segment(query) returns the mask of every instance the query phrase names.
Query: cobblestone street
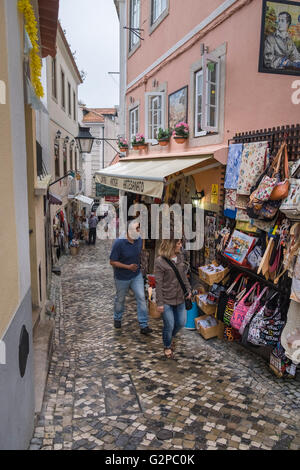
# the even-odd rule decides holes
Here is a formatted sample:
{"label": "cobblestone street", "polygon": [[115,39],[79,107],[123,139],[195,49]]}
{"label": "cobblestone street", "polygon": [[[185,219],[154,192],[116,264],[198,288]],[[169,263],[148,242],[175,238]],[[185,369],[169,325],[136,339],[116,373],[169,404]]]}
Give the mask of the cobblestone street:
{"label": "cobblestone street", "polygon": [[289,381],[276,378],[263,360],[238,345],[214,339],[206,341],[195,331],[183,329],[177,341],[175,361],[164,359],[161,335],[162,320],[149,320],[154,332],[148,337],[140,334],[134,303],[128,298],[121,331],[113,328],[113,306],[114,292],[113,273],[108,261],[110,244],[98,241],[96,247],[81,246],[79,255],[64,257],[61,264],[62,276],[53,278],[52,297],[56,304],[56,324],[53,353],[42,411],[37,420],[30,450],[89,449],[101,450],[224,449],[254,450],[259,449],[300,449],[300,393],[299,380]]}

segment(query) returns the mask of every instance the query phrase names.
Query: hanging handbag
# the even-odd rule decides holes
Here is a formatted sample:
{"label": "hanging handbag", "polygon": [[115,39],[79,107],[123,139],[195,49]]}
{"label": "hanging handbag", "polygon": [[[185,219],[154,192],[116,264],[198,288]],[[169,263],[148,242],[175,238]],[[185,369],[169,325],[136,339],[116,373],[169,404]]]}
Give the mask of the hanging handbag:
{"label": "hanging handbag", "polygon": [[242,278],[238,288],[237,291],[233,291],[230,287],[227,292],[229,291],[229,295],[227,303],[225,309],[223,319],[223,323],[228,326],[231,326],[230,321],[234,311],[236,304],[240,301],[244,294],[245,294],[246,290],[243,286],[245,282],[245,278]]}
{"label": "hanging handbag", "polygon": [[[270,196],[270,201],[276,201],[285,199],[288,195],[289,191],[289,171],[288,160],[287,145],[285,142],[282,146],[282,151],[277,163],[275,170],[274,175],[279,181],[273,190]],[[284,159],[283,168],[284,180],[280,181],[281,176],[280,173],[280,166],[282,159],[282,155],[284,151]]]}
{"label": "hanging handbag", "polygon": [[292,178],[290,178],[290,185],[288,194],[286,198],[282,202],[280,207],[280,211],[284,213],[286,217],[290,218],[294,220],[300,220],[300,179],[298,178],[300,161],[295,164],[294,163],[291,173]]}
{"label": "hanging handbag", "polygon": [[238,331],[241,326],[243,321],[243,320],[247,313],[251,305],[246,305],[246,301],[247,299],[254,290],[254,289],[258,288],[258,290],[257,294],[259,294],[259,284],[257,281],[246,294],[239,302],[235,307],[232,315],[230,321],[231,326]]}
{"label": "hanging handbag", "polygon": [[[248,342],[249,342],[257,346],[265,345],[267,344],[265,338],[263,338],[263,333],[270,325],[274,325],[280,329],[284,326],[280,319],[281,316],[280,311],[280,299],[276,300],[276,304],[272,305],[272,300],[279,293],[275,293],[260,309],[253,319],[250,326],[248,334]],[[270,309],[272,313],[270,315]]]}
{"label": "hanging handbag", "polygon": [[[280,204],[280,200],[286,197],[288,193],[289,184],[288,177],[288,165],[286,143],[283,143],[280,148],[273,162],[265,171],[261,176],[254,187],[252,188],[250,198],[247,207],[247,213],[250,218],[254,219],[258,219],[266,221],[271,221],[276,217]],[[282,154],[285,149],[284,181],[280,182],[280,167]]]}
{"label": "hanging handbag", "polygon": [[167,258],[165,257],[162,258],[170,265],[174,272],[176,276],[183,291],[185,300],[185,306],[186,310],[190,310],[193,308],[193,304],[191,299],[189,299],[185,298],[189,295],[189,293],[185,285],[177,268],[173,262]]}
{"label": "hanging handbag", "polygon": [[260,308],[260,302],[265,293],[266,293],[268,289],[266,286],[255,300],[248,310],[245,316],[244,316],[243,320],[239,329],[239,334],[243,335],[245,329],[248,324],[253,316],[254,316],[258,308]]}
{"label": "hanging handbag", "polygon": [[249,342],[257,346],[261,346],[260,337],[260,331],[263,326],[264,320],[264,314],[265,306],[262,306],[251,322],[248,333],[248,339],[247,337],[248,342]]}
{"label": "hanging handbag", "polygon": [[234,280],[233,282],[231,281],[228,286],[227,290],[222,291],[220,295],[218,304],[217,309],[217,318],[221,321],[223,322],[224,318],[224,313],[229,299],[230,293],[242,276],[241,272]]}

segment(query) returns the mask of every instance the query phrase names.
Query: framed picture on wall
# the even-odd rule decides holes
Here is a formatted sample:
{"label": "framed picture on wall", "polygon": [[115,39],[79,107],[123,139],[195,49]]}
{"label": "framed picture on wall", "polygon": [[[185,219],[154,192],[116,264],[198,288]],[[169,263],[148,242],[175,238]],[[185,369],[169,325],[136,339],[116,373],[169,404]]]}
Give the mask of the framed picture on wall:
{"label": "framed picture on wall", "polygon": [[300,2],[284,0],[263,0],[260,49],[259,66],[259,72],[293,75],[300,75]]}
{"label": "framed picture on wall", "polygon": [[174,129],[176,124],[183,121],[187,123],[188,115],[188,86],[186,86],[173,93],[168,96],[168,125],[169,129]]}

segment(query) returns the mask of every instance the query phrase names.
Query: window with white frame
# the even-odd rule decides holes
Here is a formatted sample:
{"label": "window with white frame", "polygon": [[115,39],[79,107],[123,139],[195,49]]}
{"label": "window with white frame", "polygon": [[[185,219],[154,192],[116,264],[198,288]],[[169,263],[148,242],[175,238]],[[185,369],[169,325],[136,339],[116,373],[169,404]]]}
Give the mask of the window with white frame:
{"label": "window with white frame", "polygon": [[54,57],[51,62],[52,68],[51,70],[52,74],[52,97],[56,99],[57,99],[57,71],[56,58]]}
{"label": "window with white frame", "polygon": [[218,133],[219,111],[220,76],[220,60],[209,54],[204,54],[203,59],[203,65],[202,69],[195,73],[195,136],[199,136],[204,135],[208,132]]}
{"label": "window with white frame", "polygon": [[[138,29],[140,26],[140,0],[130,0],[130,28],[133,29]],[[136,35],[134,31],[130,30],[129,35],[129,50],[132,50],[135,45],[139,42],[139,38],[137,34]]]}
{"label": "window with white frame", "polygon": [[145,109],[146,123],[145,127],[146,131],[146,138],[148,141],[152,141],[156,142],[157,137],[159,128],[164,128],[165,116],[165,94],[162,92],[157,92],[155,93],[146,93],[145,100]]}
{"label": "window with white frame", "polygon": [[133,136],[135,136],[139,131],[139,108],[138,106],[131,110],[130,111],[129,119],[130,125],[130,138],[132,142]]}
{"label": "window with white frame", "polygon": [[156,23],[155,22],[166,9],[167,7],[167,0],[152,0],[152,24]]}

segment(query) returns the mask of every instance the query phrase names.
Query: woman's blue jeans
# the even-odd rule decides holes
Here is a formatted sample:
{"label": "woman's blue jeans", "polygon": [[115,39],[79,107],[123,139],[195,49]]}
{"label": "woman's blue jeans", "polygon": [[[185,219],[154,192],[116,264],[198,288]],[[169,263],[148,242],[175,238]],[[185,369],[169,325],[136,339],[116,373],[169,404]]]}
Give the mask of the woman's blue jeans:
{"label": "woman's blue jeans", "polygon": [[128,292],[130,287],[134,292],[137,304],[137,311],[138,321],[141,328],[145,328],[148,324],[148,311],[145,298],[144,281],[143,277],[140,272],[137,276],[130,280],[119,280],[115,278],[116,292],[114,307],[114,320],[122,321],[122,318],[124,311],[125,298]]}
{"label": "woman's blue jeans", "polygon": [[164,305],[163,320],[163,343],[165,348],[170,348],[171,346],[172,340],[176,335],[180,329],[184,327],[186,323],[186,316],[187,316],[186,312],[185,303],[176,306]]}

